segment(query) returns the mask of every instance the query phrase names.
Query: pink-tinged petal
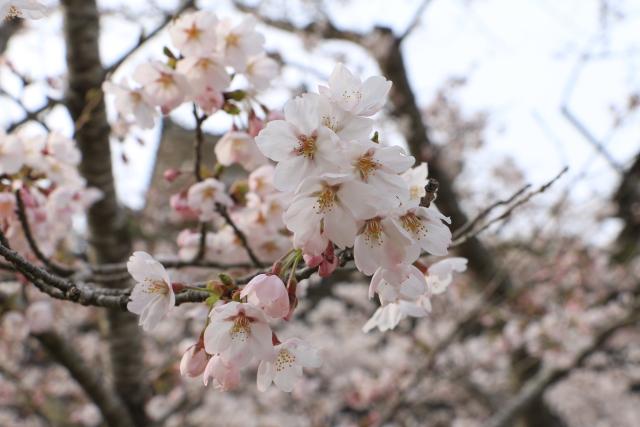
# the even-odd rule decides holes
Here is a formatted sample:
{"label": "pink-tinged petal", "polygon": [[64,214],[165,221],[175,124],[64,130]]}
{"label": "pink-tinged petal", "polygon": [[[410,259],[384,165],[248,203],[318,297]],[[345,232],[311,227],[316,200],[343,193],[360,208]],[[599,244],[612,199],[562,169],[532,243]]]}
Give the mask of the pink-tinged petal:
{"label": "pink-tinged petal", "polygon": [[290,124],[283,120],[275,120],[267,123],[266,127],[262,129],[255,139],[257,145],[260,151],[269,159],[279,162],[288,159],[298,143],[297,136]]}
{"label": "pink-tinged petal", "polygon": [[378,268],[372,276],[369,288],[368,296],[371,300],[374,296],[376,292],[377,293],[381,283],[384,279],[384,269],[380,268]]}
{"label": "pink-tinged petal", "polygon": [[233,322],[215,322],[212,320],[206,328],[204,334],[204,341],[206,353],[213,354],[220,353],[226,350],[231,345],[231,339],[230,330],[233,325]]}
{"label": "pink-tinged petal", "polygon": [[274,378],[275,374],[275,370],[273,364],[270,362],[262,360],[259,365],[257,372],[257,386],[258,390],[262,392],[266,391],[271,384]]}

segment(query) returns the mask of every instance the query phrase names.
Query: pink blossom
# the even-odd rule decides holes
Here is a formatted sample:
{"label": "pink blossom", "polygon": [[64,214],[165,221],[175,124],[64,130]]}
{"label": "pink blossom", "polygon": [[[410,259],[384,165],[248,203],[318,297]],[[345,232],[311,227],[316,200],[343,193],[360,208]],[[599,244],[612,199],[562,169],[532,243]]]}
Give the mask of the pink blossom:
{"label": "pink blossom", "polygon": [[247,297],[248,302],[262,309],[270,318],[281,318],[286,316],[289,311],[289,299],[286,287],[280,277],[274,274],[259,274],[252,279],[242,290],[240,296],[243,298]]}
{"label": "pink blossom", "polygon": [[192,377],[196,377],[202,374],[204,371],[208,361],[207,355],[201,342],[199,342],[189,347],[184,353],[180,365],[180,372],[182,376]]}
{"label": "pink blossom", "polygon": [[237,387],[240,382],[240,375],[239,366],[232,360],[225,361],[220,355],[215,355],[207,362],[203,375],[203,381],[205,386],[207,386],[210,378],[214,380],[214,386],[221,391],[226,391]]}

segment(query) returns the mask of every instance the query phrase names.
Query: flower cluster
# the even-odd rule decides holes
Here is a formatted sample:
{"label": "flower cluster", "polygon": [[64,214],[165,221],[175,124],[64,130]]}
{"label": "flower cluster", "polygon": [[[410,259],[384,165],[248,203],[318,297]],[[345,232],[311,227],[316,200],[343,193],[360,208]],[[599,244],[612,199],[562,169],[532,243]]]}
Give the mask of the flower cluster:
{"label": "flower cluster", "polygon": [[450,221],[432,203],[427,207],[421,205],[427,183],[427,165],[422,164],[413,169],[414,158],[407,155],[401,147],[388,145],[378,141],[377,132],[372,138],[373,116],[383,108],[392,83],[379,76],[370,77],[363,82],[339,63],[332,73],[327,86],[320,86],[320,94],[308,93],[288,102],[284,108],[284,120],[271,120],[256,138],[257,145],[264,155],[277,163],[274,174],[274,186],[293,198],[283,217],[285,225],[293,234],[294,246],[302,249],[307,258],[317,258],[334,245],[341,249],[352,247],[356,267],[365,275],[373,275],[370,296],[378,294],[383,307],[371,320],[386,319],[388,313],[393,312],[393,321],[381,320],[376,324],[382,329],[393,327],[406,315],[423,316],[428,312],[429,297],[434,293],[427,284],[421,271],[413,265],[424,252],[438,256],[446,255],[452,235],[447,225]]}
{"label": "flower cluster", "polygon": [[47,256],[52,255],[58,243],[68,235],[72,225],[73,216],[82,212],[101,197],[100,192],[93,188],[87,188],[84,180],[79,174],[77,167],[80,160],[80,153],[74,142],[57,133],[37,136],[28,136],[17,134],[0,134],[0,218],[4,232],[13,247],[23,253],[29,253],[30,249],[25,238],[24,231],[16,213],[17,206],[16,191],[20,194],[24,207],[24,213],[28,220],[31,232],[39,244],[40,250]]}
{"label": "flower cluster", "polygon": [[[240,370],[254,361],[259,362],[257,382],[259,390],[266,390],[272,382],[283,391],[291,392],[296,381],[302,374],[302,367],[318,367],[321,362],[316,351],[299,338],[293,338],[280,342],[269,324],[287,317],[291,311],[291,297],[288,288],[276,273],[257,275],[239,291],[234,286],[226,287],[221,282],[198,291],[211,291],[210,308],[207,324],[198,341],[184,353],[180,366],[182,375],[190,377],[202,376],[206,386],[211,379],[220,390],[227,390],[236,387],[240,380]],[[171,310],[175,303],[174,287],[181,289],[184,285],[171,283],[169,276],[162,265],[145,252],[134,252],[127,266],[130,273],[137,282],[128,305],[129,311],[140,315],[140,323],[145,330],[150,330]]]}
{"label": "flower cluster", "polygon": [[[254,272],[252,279],[239,283],[229,273],[201,285],[172,284],[163,266],[146,253],[134,252],[127,268],[137,282],[127,309],[140,315],[140,324],[149,331],[172,309],[180,292],[207,293],[208,318],[197,341],[183,354],[181,374],[191,377],[201,376],[224,391],[238,385],[241,369],[253,363],[258,364],[258,389],[263,390],[273,383],[282,390],[291,392],[304,367],[317,367],[320,362],[317,352],[296,336],[281,341],[272,328],[278,321],[291,319],[297,306],[297,267],[303,263],[323,277],[330,276],[341,263],[353,260],[357,269],[371,278],[370,298],[377,294],[382,305],[363,329],[392,330],[404,316],[426,316],[430,310],[430,297],[444,291],[451,281],[453,272],[465,270],[466,259],[452,258],[427,267],[418,260],[424,255],[446,256],[451,237],[447,219],[432,203],[434,195],[426,192],[428,180],[426,163],[413,167],[416,160],[401,147],[384,143],[374,131],[374,116],[383,108],[392,83],[377,75],[362,81],[339,63],[325,86],[287,102],[282,115],[268,110],[256,97],[275,75],[275,65],[262,52],[262,39],[250,18],[235,26],[207,12],[194,12],[177,19],[168,29],[179,56],[165,48],[168,60],[140,65],[133,78],[143,86],[134,89],[108,84],[104,89],[116,92],[116,105],[121,115],[132,118],[141,126],[152,126],[156,107],[165,114],[185,102],[192,102],[197,126],[216,112],[233,115],[233,128],[215,143],[216,165],[201,166],[197,159],[193,176],[175,168],[165,171],[165,179],[171,182],[186,178],[187,182],[171,199],[171,207],[184,219],[201,223],[199,229],[185,229],[178,235],[179,257],[186,261],[207,260],[251,270],[263,263],[274,263],[268,273]],[[236,86],[237,78],[244,79],[245,87]]]}
{"label": "flower cluster", "polygon": [[131,120],[142,128],[153,128],[157,108],[165,115],[185,102],[195,102],[208,116],[222,108],[233,113],[237,107],[229,100],[245,92],[225,92],[243,76],[246,83],[245,90],[263,90],[277,74],[278,68],[274,60],[266,56],[263,49],[264,37],[255,31],[255,19],[247,18],[235,25],[231,20],[218,20],[215,14],[203,10],[182,15],[170,25],[169,31],[172,42],[180,53],[175,53],[168,48],[164,50],[168,58],[167,62],[157,61],[140,64],[132,75],[138,86],[132,88],[126,80],[119,83],[105,82],[104,91],[115,94],[115,105],[118,113],[123,120]]}
{"label": "flower cluster", "polygon": [[47,9],[43,2],[36,0],[0,0],[0,18],[5,18],[9,19],[16,18],[39,19],[44,17],[46,15]]}

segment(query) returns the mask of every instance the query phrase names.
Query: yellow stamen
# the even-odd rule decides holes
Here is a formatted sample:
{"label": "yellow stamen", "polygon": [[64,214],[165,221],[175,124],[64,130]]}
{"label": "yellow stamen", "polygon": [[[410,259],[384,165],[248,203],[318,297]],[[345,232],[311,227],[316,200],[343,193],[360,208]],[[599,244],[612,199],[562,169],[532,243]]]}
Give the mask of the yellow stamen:
{"label": "yellow stamen", "polygon": [[411,212],[410,212],[400,217],[400,220],[403,227],[406,230],[416,237],[419,238],[425,235],[427,231],[426,227],[418,216]]}
{"label": "yellow stamen", "polygon": [[280,372],[286,369],[286,368],[293,367],[296,360],[296,357],[290,352],[286,349],[281,349],[278,354],[275,363],[275,368],[277,372]]}
{"label": "yellow stamen", "polygon": [[337,198],[336,195],[337,191],[337,187],[325,185],[322,191],[321,191],[316,195],[317,199],[315,206],[316,213],[321,214],[329,212],[333,208]]}
{"label": "yellow stamen", "polygon": [[185,33],[188,40],[195,40],[199,39],[203,31],[197,27],[196,26],[195,22],[194,22],[191,27],[184,30],[184,34]]}
{"label": "yellow stamen", "polygon": [[355,161],[354,166],[360,175],[362,179],[366,182],[369,176],[373,174],[376,170],[380,168],[381,164],[373,158],[374,151],[370,150]]}
{"label": "yellow stamen", "polygon": [[316,143],[317,139],[316,136],[311,136],[300,135],[298,138],[298,145],[294,151],[297,155],[306,157],[309,159],[313,159],[317,148]]}
{"label": "yellow stamen", "polygon": [[365,221],[365,222],[362,234],[364,235],[365,240],[370,246],[377,245],[381,245],[383,241],[383,231],[381,223],[381,218],[377,217]]}
{"label": "yellow stamen", "polygon": [[232,327],[229,332],[232,340],[242,341],[246,341],[251,333],[250,321],[245,315],[241,313],[235,318],[234,323]]}

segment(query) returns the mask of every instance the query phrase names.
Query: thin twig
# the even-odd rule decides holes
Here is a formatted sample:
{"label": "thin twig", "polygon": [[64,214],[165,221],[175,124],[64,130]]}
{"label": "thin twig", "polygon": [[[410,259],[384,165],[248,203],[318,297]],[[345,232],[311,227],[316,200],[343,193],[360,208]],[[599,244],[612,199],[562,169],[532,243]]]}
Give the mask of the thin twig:
{"label": "thin twig", "polygon": [[417,27],[426,9],[432,1],[430,0],[424,0],[417,9],[413,17],[411,23],[407,27],[403,33],[398,37],[399,40],[403,40]]}
{"label": "thin twig", "polygon": [[531,187],[531,184],[526,184],[511,196],[507,199],[499,200],[495,202],[486,208],[482,211],[472,220],[455,231],[454,235],[454,239],[456,239],[460,236],[469,231],[474,229],[476,225],[495,209],[500,206],[504,206],[511,203]]}
{"label": "thin twig", "polygon": [[42,252],[34,238],[29,223],[23,200],[21,194],[21,190],[16,190],[15,194],[17,205],[16,213],[21,224],[23,231],[31,250],[34,254],[48,269],[57,274],[64,277],[70,276],[76,272],[72,269],[60,266],[49,260]]}
{"label": "thin twig", "polygon": [[476,231],[470,231],[462,235],[452,243],[451,248],[459,246],[463,244],[470,239],[475,237],[487,229],[492,225],[507,218],[519,207],[525,204],[535,196],[545,192],[550,187],[563,175],[568,171],[568,167],[565,167],[552,179],[534,191],[529,193],[527,196],[521,199],[500,215],[489,221]]}
{"label": "thin twig", "polygon": [[230,216],[225,206],[217,203],[216,207],[218,212],[232,228],[236,236],[240,241],[242,245],[245,249],[254,266],[260,268],[265,265],[261,262],[252,249],[245,234],[235,223]]}

